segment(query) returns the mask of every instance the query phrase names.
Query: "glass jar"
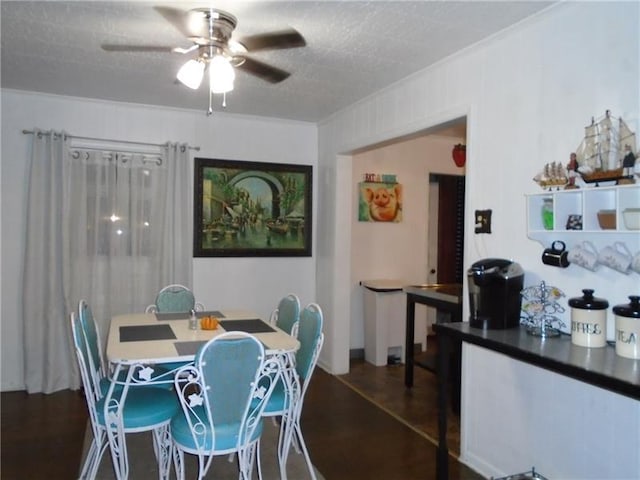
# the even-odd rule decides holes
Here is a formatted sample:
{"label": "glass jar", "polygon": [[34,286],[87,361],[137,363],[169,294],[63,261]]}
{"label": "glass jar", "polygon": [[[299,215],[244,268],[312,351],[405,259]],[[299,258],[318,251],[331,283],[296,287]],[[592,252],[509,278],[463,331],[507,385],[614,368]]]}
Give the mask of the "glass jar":
{"label": "glass jar", "polygon": [[198,326],[198,320],[196,315],[195,310],[192,309],[190,312],[189,323],[189,329],[193,330],[197,330]]}
{"label": "glass jar", "polygon": [[546,230],[554,230],[554,225],[553,198],[545,198],[542,205],[541,212],[543,228]]}

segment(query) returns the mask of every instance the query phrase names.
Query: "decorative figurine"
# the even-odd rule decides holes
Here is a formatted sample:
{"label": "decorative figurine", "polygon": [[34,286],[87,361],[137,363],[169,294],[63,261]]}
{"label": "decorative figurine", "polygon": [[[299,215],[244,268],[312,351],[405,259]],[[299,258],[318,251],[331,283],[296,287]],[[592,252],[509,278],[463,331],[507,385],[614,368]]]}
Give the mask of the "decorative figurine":
{"label": "decorative figurine", "polygon": [[568,182],[568,175],[564,165],[560,162],[552,162],[546,164],[541,172],[532,179],[541,186],[551,192],[553,189],[560,190],[560,187],[564,187]]}
{"label": "decorative figurine", "polygon": [[578,165],[577,170],[584,182],[588,184],[593,183],[598,187],[600,182],[614,181],[621,183],[634,183],[632,178],[623,174],[623,163],[635,163],[635,157],[634,153],[636,146],[635,134],[622,118],[613,117],[610,111],[606,110],[605,115],[597,119],[592,118],[591,124],[586,127],[584,137],[575,151]]}
{"label": "decorative figurine", "polygon": [[574,189],[579,188],[575,183],[576,177],[579,175],[577,171],[578,167],[577,158],[575,151],[570,154],[570,160],[567,166],[568,184],[563,188],[568,189]]}
{"label": "decorative figurine", "polygon": [[636,161],[636,156],[633,152],[629,144],[625,144],[624,150],[626,153],[622,161],[623,172],[622,173],[625,178],[618,181],[618,183],[623,183],[627,184],[631,183],[635,183],[634,174],[635,165]]}

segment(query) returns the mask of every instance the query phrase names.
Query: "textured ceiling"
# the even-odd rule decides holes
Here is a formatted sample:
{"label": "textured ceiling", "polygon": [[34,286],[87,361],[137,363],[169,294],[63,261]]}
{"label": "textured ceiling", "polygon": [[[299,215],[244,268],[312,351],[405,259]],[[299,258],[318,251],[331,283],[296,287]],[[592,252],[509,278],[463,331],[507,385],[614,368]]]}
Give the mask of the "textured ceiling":
{"label": "textured ceiling", "polygon": [[[187,57],[173,53],[109,53],[100,49],[102,43],[190,46],[190,42],[151,7],[160,5],[183,9],[214,6],[230,12],[239,19],[233,38],[294,27],[305,36],[307,47],[254,53],[254,58],[291,72],[291,77],[274,85],[240,71],[237,75],[234,91],[227,95],[226,112],[316,122],[400,79],[514,24],[554,3],[539,1],[337,1],[222,1],[213,2],[107,2],[89,1],[1,2],[1,86],[7,88],[154,105],[207,110],[208,95],[206,87],[195,92],[176,83],[175,74]],[[220,95],[214,98],[214,112],[222,110]]]}

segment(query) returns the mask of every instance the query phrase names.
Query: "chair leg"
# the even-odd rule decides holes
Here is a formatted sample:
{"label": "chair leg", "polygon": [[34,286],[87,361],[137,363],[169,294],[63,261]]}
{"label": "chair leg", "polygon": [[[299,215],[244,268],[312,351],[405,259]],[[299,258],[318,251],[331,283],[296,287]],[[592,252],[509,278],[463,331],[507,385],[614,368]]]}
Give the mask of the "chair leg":
{"label": "chair leg", "polygon": [[290,413],[281,418],[281,425],[278,443],[278,458],[280,471],[282,480],[287,480],[287,471],[286,467],[290,448],[295,436],[294,433],[294,423],[290,419]]}
{"label": "chair leg", "polygon": [[243,480],[251,480],[255,457],[256,457],[256,451],[257,447],[256,443],[255,443],[244,449],[238,451],[238,464],[240,472],[240,478]]}
{"label": "chair leg", "polygon": [[95,478],[103,456],[108,444],[107,444],[104,431],[102,432],[97,439],[94,437],[87,453],[79,479],[91,479]]}
{"label": "chair leg", "polygon": [[118,427],[115,429],[108,429],[107,433],[112,461],[116,477],[117,480],[124,480],[128,478],[128,460],[126,442],[126,434]]}
{"label": "chair leg", "polygon": [[156,457],[158,462],[159,474],[159,480],[168,480],[170,473],[172,454],[172,443],[168,424],[161,427],[153,430],[153,437],[154,449],[156,452]]}
{"label": "chair leg", "polygon": [[297,440],[304,455],[310,475],[313,480],[316,480],[315,470],[311,462],[307,447],[303,437],[300,425],[297,422],[293,430],[295,429],[294,436]]}
{"label": "chair leg", "polygon": [[184,452],[178,448],[174,446],[172,450],[173,450],[173,458],[174,468],[176,472],[176,478],[179,480],[185,480],[184,461]]}
{"label": "chair leg", "polygon": [[261,444],[261,440],[259,439],[258,439],[256,447],[256,460],[257,464],[258,480],[262,480],[261,458],[261,452],[260,448]]}

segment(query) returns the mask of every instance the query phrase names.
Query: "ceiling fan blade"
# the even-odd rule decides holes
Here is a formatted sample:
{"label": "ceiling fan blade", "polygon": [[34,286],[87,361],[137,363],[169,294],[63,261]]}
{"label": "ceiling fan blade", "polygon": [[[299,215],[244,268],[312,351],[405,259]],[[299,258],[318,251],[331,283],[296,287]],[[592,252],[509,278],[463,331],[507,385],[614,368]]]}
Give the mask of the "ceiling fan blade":
{"label": "ceiling fan blade", "polygon": [[245,46],[247,50],[251,52],[255,51],[293,48],[306,46],[306,42],[304,38],[299,32],[294,29],[288,29],[286,30],[249,36],[239,39],[238,42]]}
{"label": "ceiling fan blade", "polygon": [[166,52],[170,53],[174,51],[176,47],[166,46],[136,45],[117,44],[102,44],[101,47],[104,50],[110,52]]}
{"label": "ceiling fan blade", "polygon": [[245,60],[243,63],[236,67],[237,68],[271,83],[278,83],[284,80],[290,76],[290,73],[273,66],[267,64],[248,57],[241,57]]}
{"label": "ceiling fan blade", "polygon": [[[237,19],[232,15],[227,12],[213,8],[198,8],[187,11],[180,10],[169,7],[157,6],[153,8],[158,12],[178,30],[186,37],[203,44],[209,39],[214,39],[221,42],[226,42],[230,36],[237,23]],[[215,25],[214,31],[210,31],[210,22]]]}
{"label": "ceiling fan blade", "polygon": [[169,7],[155,6],[154,9],[159,13],[180,32],[186,37],[201,36],[194,33],[192,28],[190,28],[189,17],[189,12]]}

